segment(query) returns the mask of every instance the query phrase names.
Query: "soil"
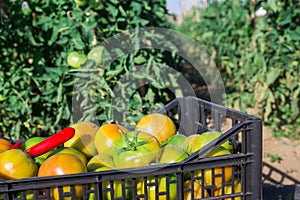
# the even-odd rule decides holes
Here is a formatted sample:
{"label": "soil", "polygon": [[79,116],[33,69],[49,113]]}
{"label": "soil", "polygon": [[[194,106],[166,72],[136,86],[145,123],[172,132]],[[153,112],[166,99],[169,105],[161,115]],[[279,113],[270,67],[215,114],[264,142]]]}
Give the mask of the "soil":
{"label": "soil", "polygon": [[[275,138],[267,127],[263,127],[263,183],[266,184],[287,185],[291,185],[300,184],[300,141],[295,141],[285,138]],[[274,160],[271,158],[274,157]]]}

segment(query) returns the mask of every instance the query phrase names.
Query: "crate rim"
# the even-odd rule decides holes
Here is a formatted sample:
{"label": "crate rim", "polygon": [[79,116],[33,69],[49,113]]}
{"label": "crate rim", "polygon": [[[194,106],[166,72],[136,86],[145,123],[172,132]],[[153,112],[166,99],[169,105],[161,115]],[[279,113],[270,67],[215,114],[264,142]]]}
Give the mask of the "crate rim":
{"label": "crate rim", "polygon": [[180,100],[194,100],[198,102],[203,103],[219,110],[223,110],[228,111],[231,113],[235,113],[240,115],[244,117],[245,119],[249,118],[250,119],[257,120],[261,120],[261,118],[257,116],[251,114],[245,113],[239,110],[236,110],[232,108],[227,107],[224,105],[223,105],[203,99],[199,97],[193,96],[182,96],[184,97],[179,97],[174,99],[170,101],[163,107],[159,109],[159,111],[163,111],[166,106],[170,106],[176,104],[178,104]]}

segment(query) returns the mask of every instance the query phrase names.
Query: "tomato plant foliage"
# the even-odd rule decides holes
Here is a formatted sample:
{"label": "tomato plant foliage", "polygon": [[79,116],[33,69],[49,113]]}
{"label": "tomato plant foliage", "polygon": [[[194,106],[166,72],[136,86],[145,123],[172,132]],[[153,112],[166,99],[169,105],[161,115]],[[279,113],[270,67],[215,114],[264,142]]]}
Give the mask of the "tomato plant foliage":
{"label": "tomato plant foliage", "polygon": [[[3,0],[0,4],[0,44],[1,48],[0,71],[0,134],[16,139],[30,137],[34,135],[49,135],[78,120],[105,122],[112,119],[112,110],[111,101],[114,97],[113,89],[123,73],[130,72],[132,77],[145,76],[149,67],[159,76],[159,67],[157,63],[167,66],[171,59],[176,59],[173,54],[149,48],[126,53],[104,69],[98,70],[88,75],[77,71],[67,64],[67,57],[70,52],[75,51],[87,55],[89,51],[109,38],[126,30],[136,30],[140,27],[170,27],[167,18],[166,2],[157,0],[145,1],[125,1],[111,0],[89,1],[85,6],[79,6],[73,1],[64,1],[60,0],[48,1],[44,0],[20,1]],[[171,94],[164,89],[164,83],[157,82],[153,84],[150,82],[136,91],[137,86],[133,87],[128,109],[132,112],[133,120],[151,107],[160,105],[171,98]],[[86,61],[85,66],[95,68],[95,63]],[[72,98],[75,102],[79,102],[77,107],[72,107]],[[144,66],[145,70],[136,70],[136,66]],[[91,78],[92,74],[97,78]]]}
{"label": "tomato plant foliage", "polygon": [[[188,16],[184,18],[183,23],[177,28],[196,40],[205,47],[214,58],[225,82],[227,98],[227,105],[246,112],[248,108],[254,108],[256,115],[260,116],[264,119],[265,123],[271,126],[276,136],[284,136],[296,138],[300,138],[299,126],[300,124],[300,84],[299,80],[300,70],[299,64],[300,48],[300,32],[299,23],[300,3],[292,0],[280,1],[281,0],[255,1],[230,0],[228,1],[211,1],[206,9],[197,8]],[[255,14],[262,6],[266,11],[266,15],[260,16]]]}

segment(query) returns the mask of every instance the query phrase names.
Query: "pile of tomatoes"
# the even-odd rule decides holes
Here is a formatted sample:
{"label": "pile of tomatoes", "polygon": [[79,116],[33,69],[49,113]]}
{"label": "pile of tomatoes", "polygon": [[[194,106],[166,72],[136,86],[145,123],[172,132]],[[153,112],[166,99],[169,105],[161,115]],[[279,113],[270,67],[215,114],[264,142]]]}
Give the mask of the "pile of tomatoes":
{"label": "pile of tomatoes", "polygon": [[[144,116],[138,121],[133,129],[122,126],[118,124],[104,124],[100,126],[90,122],[77,122],[69,127],[68,131],[73,130],[73,134],[68,136],[70,138],[63,142],[61,145],[42,154],[30,155],[28,150],[38,144],[43,142],[45,138],[37,137],[31,138],[25,141],[17,148],[10,148],[14,145],[5,139],[0,139],[0,178],[9,179],[19,179],[37,176],[39,177],[90,172],[97,172],[107,170],[133,168],[160,164],[180,162],[189,157],[190,154],[194,153],[213,140],[220,136],[222,132],[208,132],[200,134],[195,134],[187,136],[178,133],[175,124],[170,117],[159,113],[154,113]],[[210,185],[214,184],[215,189],[222,187],[223,181],[229,182],[232,178],[232,170],[230,166],[223,169],[214,168],[214,174],[221,173],[227,173],[222,177],[217,177],[212,181],[212,168],[194,173],[200,176],[204,172],[205,179],[203,183],[199,184],[199,189],[196,190],[198,181],[194,183],[195,196],[202,197],[202,191],[200,195],[201,184]],[[232,154],[232,146],[226,142],[208,154],[208,157]],[[76,195],[80,200],[82,193],[82,188],[79,186],[76,190]],[[58,199],[58,190],[54,188],[51,195],[54,199]],[[165,185],[166,178],[162,178],[159,182]],[[190,187],[192,182],[186,181],[185,186]],[[137,185],[142,188],[143,180]],[[64,187],[64,191],[70,191],[70,188]],[[169,190],[176,190],[176,185]],[[176,199],[176,192],[172,192],[173,195]],[[115,187],[117,195],[119,189]],[[47,144],[48,149],[52,144]],[[169,177],[171,180],[177,177]],[[206,197],[208,193],[203,193]]]}

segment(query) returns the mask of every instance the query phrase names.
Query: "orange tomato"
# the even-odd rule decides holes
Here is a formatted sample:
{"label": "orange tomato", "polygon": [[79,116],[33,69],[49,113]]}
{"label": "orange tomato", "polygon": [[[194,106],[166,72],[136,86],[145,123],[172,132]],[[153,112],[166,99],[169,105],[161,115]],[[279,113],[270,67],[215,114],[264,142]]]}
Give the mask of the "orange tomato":
{"label": "orange tomato", "polygon": [[[55,154],[44,161],[42,165],[40,167],[38,173],[38,177],[51,176],[70,174],[82,173],[87,172],[87,168],[86,167],[79,158],[74,155],[70,154]],[[82,197],[82,186],[80,185],[76,185],[75,188],[75,193],[76,199],[81,199]],[[56,187],[51,189],[51,198],[55,200],[59,200],[59,195],[58,188]],[[63,192],[70,192],[71,190],[71,186],[64,186],[63,188]],[[64,199],[71,199],[71,197],[67,198]]]}
{"label": "orange tomato", "polygon": [[[189,200],[197,198],[208,198],[209,196],[209,195],[205,188],[203,192],[204,195],[202,197],[202,186],[199,181],[194,181],[193,189],[194,193],[192,196],[192,191],[188,191],[184,192],[184,200]],[[192,182],[189,180],[184,183],[184,188],[192,188]]]}
{"label": "orange tomato", "polygon": [[[231,185],[226,185],[224,188],[224,194],[233,194],[240,193],[242,191],[242,187],[241,182],[240,180],[235,180],[234,183],[234,192]],[[218,196],[223,195],[222,192],[222,188],[219,188],[214,191],[214,196]],[[241,200],[241,197],[239,196],[235,197],[234,196],[234,200]],[[226,198],[223,200],[230,200],[233,198]]]}
{"label": "orange tomato", "polygon": [[176,131],[176,127],[172,119],[165,115],[158,113],[153,113],[144,116],[139,120],[136,126],[137,131],[139,131],[154,135],[158,140],[162,145],[165,141],[166,141],[173,135],[175,135]]}
{"label": "orange tomato", "polygon": [[11,145],[12,147],[11,141],[10,143],[7,139],[1,138],[0,139],[0,153],[5,151],[8,150]]}
{"label": "orange tomato", "polygon": [[[210,168],[204,170],[204,184],[205,186],[209,186],[212,185],[213,179],[213,172],[214,174],[214,186],[215,188],[219,188],[221,187],[223,183],[223,179],[222,176],[224,177],[224,181],[227,182],[231,181],[232,177],[232,166],[224,166],[224,173],[222,167],[217,167],[212,169]],[[206,157],[213,157],[217,156],[228,155],[232,153],[229,150],[222,146],[220,146],[210,152]],[[201,171],[196,171],[196,175],[202,176],[201,175]]]}
{"label": "orange tomato", "polygon": [[70,147],[59,147],[58,149],[54,150],[50,155],[49,157],[56,154],[69,154],[73,155],[77,157],[82,161],[84,165],[87,165],[88,161],[86,157],[83,153],[79,151],[74,148]]}

